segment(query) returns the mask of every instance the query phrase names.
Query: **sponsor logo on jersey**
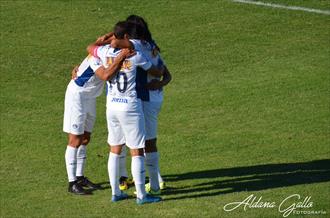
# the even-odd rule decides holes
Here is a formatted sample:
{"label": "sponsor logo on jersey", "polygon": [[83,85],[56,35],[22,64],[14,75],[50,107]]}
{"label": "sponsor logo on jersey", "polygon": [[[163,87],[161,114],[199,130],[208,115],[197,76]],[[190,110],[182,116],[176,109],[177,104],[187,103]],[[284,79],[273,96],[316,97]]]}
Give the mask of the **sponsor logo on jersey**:
{"label": "sponsor logo on jersey", "polygon": [[128,100],[124,98],[112,98],[111,102],[118,103],[126,103],[127,105],[128,101]]}
{"label": "sponsor logo on jersey", "polygon": [[[125,70],[131,70],[132,66],[132,64],[130,60],[125,60],[122,65],[121,68],[121,70],[127,69]],[[107,64],[110,65],[114,62],[115,57],[108,57],[107,60]]]}

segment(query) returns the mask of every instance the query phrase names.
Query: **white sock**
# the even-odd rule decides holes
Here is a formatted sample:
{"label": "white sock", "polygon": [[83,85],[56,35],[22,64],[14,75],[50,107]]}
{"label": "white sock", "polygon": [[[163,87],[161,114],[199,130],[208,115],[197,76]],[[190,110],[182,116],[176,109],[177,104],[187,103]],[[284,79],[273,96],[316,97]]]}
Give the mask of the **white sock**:
{"label": "white sock", "polygon": [[126,146],[123,146],[122,149],[119,159],[119,169],[120,177],[124,177],[128,178],[128,175],[126,165]]}
{"label": "white sock", "polygon": [[115,154],[110,152],[108,162],[108,170],[110,183],[112,191],[112,195],[117,195],[118,197],[121,193],[121,192],[119,188],[119,177],[118,179],[119,173],[119,155]]}
{"label": "white sock", "polygon": [[145,175],[144,160],[144,156],[132,156],[131,169],[135,185],[137,194],[137,198],[142,199],[146,196],[145,187]]}
{"label": "white sock", "polygon": [[158,170],[158,177],[159,183],[160,183],[164,182],[160,174],[159,167]]}
{"label": "white sock", "polygon": [[[161,177],[159,164],[158,162],[158,177],[159,183],[160,183],[164,182],[162,177]],[[158,159],[159,157],[159,152],[158,154]]]}
{"label": "white sock", "polygon": [[79,177],[77,176],[82,176],[84,175],[84,171],[86,160],[86,152],[87,146],[85,145],[80,145],[77,152],[77,163],[76,176]]}
{"label": "white sock", "polygon": [[159,188],[158,171],[158,163],[159,159],[158,152],[153,152],[149,153],[145,153],[145,158],[147,168],[149,175],[149,179],[150,185],[152,190],[156,191],[159,190],[160,186]]}
{"label": "white sock", "polygon": [[70,182],[76,181],[76,176],[77,158],[77,150],[79,149],[70,146],[68,145],[66,149],[65,156],[66,167],[68,176],[69,183]]}

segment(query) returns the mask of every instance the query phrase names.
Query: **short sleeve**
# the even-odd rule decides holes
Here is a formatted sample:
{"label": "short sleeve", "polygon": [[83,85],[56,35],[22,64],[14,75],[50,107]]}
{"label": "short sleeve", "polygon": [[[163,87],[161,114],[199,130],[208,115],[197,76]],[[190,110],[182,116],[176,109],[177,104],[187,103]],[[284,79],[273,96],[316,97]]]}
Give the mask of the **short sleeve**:
{"label": "short sleeve", "polygon": [[134,48],[134,50],[138,51],[142,51],[142,49],[141,40],[132,39],[128,40],[133,44]]}
{"label": "short sleeve", "polygon": [[91,55],[88,59],[89,65],[92,69],[94,72],[100,67],[102,66],[102,63],[100,59],[92,56]]}
{"label": "short sleeve", "polygon": [[144,69],[144,70],[148,70],[152,67],[152,63],[149,61],[148,60],[141,52],[136,52],[138,53],[134,56],[135,58],[135,64],[140,67]]}
{"label": "short sleeve", "polygon": [[93,51],[93,56],[98,58],[103,59],[106,57],[107,53],[110,48],[110,45],[106,45],[102,46],[96,46]]}

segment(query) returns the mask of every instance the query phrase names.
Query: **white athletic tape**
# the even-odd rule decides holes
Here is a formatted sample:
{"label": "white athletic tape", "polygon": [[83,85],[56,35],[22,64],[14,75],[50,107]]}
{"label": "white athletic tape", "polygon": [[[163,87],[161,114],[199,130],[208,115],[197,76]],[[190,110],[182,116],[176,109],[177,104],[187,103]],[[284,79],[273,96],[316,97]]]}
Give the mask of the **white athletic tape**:
{"label": "white athletic tape", "polygon": [[330,11],[328,10],[322,10],[309,8],[296,6],[289,6],[277,4],[261,2],[257,1],[249,0],[231,0],[234,2],[249,4],[259,5],[269,7],[285,9],[289,10],[306,11],[304,12],[316,13],[321,14],[330,15]]}

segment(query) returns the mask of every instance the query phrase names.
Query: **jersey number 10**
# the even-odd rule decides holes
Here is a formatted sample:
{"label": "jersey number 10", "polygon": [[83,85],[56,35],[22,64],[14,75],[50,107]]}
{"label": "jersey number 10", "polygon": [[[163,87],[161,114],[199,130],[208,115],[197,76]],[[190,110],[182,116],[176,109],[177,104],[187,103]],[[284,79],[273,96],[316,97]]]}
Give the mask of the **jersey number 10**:
{"label": "jersey number 10", "polygon": [[110,88],[112,88],[112,85],[116,85],[119,92],[124,93],[127,89],[127,83],[128,79],[126,73],[120,71],[116,76],[114,82],[110,81]]}

